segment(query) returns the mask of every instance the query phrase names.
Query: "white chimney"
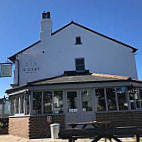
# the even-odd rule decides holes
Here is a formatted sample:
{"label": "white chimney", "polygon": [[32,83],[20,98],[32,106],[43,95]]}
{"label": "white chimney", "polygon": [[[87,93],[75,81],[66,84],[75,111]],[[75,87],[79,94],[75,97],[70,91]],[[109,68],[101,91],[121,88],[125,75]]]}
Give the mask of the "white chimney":
{"label": "white chimney", "polygon": [[50,12],[45,13],[45,12],[42,13],[41,28],[40,37],[41,41],[43,41],[48,40],[51,35],[52,31],[52,20],[50,18]]}

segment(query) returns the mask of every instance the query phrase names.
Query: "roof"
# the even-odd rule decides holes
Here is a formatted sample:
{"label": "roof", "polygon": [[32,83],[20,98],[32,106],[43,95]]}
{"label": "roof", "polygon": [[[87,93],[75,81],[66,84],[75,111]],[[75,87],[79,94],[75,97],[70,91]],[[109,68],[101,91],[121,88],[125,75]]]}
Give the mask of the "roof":
{"label": "roof", "polygon": [[126,80],[130,79],[129,77],[125,77],[113,75],[99,74],[94,73],[90,75],[82,75],[66,76],[60,76],[52,78],[45,79],[32,82],[26,83],[29,85],[35,86],[39,85],[58,84],[75,83],[94,82],[111,81],[122,80]]}
{"label": "roof", "polygon": [[8,58],[9,60],[14,61],[15,61],[16,57],[16,55],[17,55],[27,50],[28,49],[29,49],[35,45],[41,42],[40,40],[36,42],[26,48],[24,48],[24,49],[20,51]]}
{"label": "roof", "polygon": [[129,77],[113,75],[105,74],[100,74],[92,73],[94,74],[86,75],[79,75],[69,76],[65,76],[63,75],[50,78],[48,78],[44,79],[31,82],[29,82],[21,86],[16,87],[11,89],[6,90],[6,93],[10,93],[15,91],[18,90],[31,86],[36,86],[47,85],[51,85],[68,84],[75,84],[82,83],[80,84],[87,83],[96,83],[109,82],[113,82],[130,81],[134,81],[142,83],[142,81],[133,80]]}
{"label": "roof", "polygon": [[[112,38],[108,36],[102,34],[93,30],[88,28],[73,21],[70,22],[70,23],[64,26],[51,34],[53,36],[57,33],[61,31],[72,24],[73,24],[79,27],[89,31],[103,37],[113,41],[114,42],[116,42],[117,43],[125,46],[132,49],[134,54],[138,49],[135,48],[127,44]],[[32,47],[42,41],[39,41],[41,40],[38,41],[24,49],[20,51],[13,55],[14,56],[9,57],[9,60],[14,61],[16,59],[16,55],[17,55]]]}
{"label": "roof", "polygon": [[73,24],[82,28],[96,34],[103,37],[113,41],[117,43],[121,44],[127,47],[132,49],[133,51],[133,53],[137,51],[138,49],[135,48],[127,44],[122,42],[110,37],[100,33],[88,28],[73,21],[70,22],[70,23],[59,29],[53,33],[51,34],[53,35],[59,32],[72,24]]}

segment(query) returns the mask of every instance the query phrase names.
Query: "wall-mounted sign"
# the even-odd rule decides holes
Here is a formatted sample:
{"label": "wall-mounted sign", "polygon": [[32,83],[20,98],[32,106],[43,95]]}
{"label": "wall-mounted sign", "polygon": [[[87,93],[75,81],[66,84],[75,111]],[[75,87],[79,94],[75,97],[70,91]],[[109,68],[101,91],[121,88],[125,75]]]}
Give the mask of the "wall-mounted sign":
{"label": "wall-mounted sign", "polygon": [[3,63],[1,64],[0,65],[0,77],[11,77],[12,75],[12,64],[5,63],[7,64]]}
{"label": "wall-mounted sign", "polygon": [[52,121],[52,116],[47,116],[47,122],[52,123],[53,119]]}
{"label": "wall-mounted sign", "polygon": [[35,73],[39,72],[40,69],[39,64],[41,61],[39,61],[39,55],[37,54],[32,53],[34,54],[22,54],[21,63],[22,61],[22,71],[25,73]]}

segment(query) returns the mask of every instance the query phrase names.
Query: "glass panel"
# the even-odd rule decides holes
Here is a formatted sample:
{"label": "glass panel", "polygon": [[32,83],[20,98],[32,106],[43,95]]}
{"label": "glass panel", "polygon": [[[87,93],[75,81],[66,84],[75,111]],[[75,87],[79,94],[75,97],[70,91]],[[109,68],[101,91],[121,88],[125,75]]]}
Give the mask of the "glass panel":
{"label": "glass panel", "polygon": [[52,102],[52,92],[50,91],[45,91],[43,95],[43,102],[44,110],[44,114],[51,113],[53,113]]}
{"label": "glass panel", "polygon": [[106,90],[107,100],[108,110],[117,110],[116,101],[115,93],[115,89],[113,88],[107,88]]}
{"label": "glass panel", "polygon": [[20,113],[24,113],[23,104],[24,106],[24,94],[20,94]]}
{"label": "glass panel", "polygon": [[18,114],[19,112],[19,98],[20,97],[16,96],[15,101],[15,105],[16,109],[15,107],[15,113]]}
{"label": "glass panel", "polygon": [[79,65],[81,66],[76,66],[76,70],[79,71],[84,71],[85,69],[84,65]]}
{"label": "glass panel", "polygon": [[25,96],[25,114],[29,114],[29,96],[31,95],[27,94]]}
{"label": "glass panel", "polygon": [[41,114],[42,112],[42,104],[41,106],[42,98],[42,92],[33,92],[33,106],[34,114]]}
{"label": "glass panel", "polygon": [[97,111],[105,111],[106,109],[105,97],[104,93],[104,89],[95,89],[96,99]]}
{"label": "glass panel", "polygon": [[76,37],[76,44],[81,44],[81,37]]}
{"label": "glass panel", "polygon": [[128,103],[127,99],[126,88],[124,87],[120,87],[122,88],[116,88],[116,91],[118,100],[119,110],[128,110]]}
{"label": "glass panel", "polygon": [[14,98],[12,97],[10,97],[10,105],[11,115],[14,115]]}
{"label": "glass panel", "polygon": [[77,92],[75,91],[71,91],[73,92],[67,92],[67,100],[68,108],[68,112],[77,112]]}
{"label": "glass panel", "polygon": [[91,90],[85,90],[81,91],[82,105],[82,110],[85,111],[92,111],[92,95]]}
{"label": "glass panel", "polygon": [[141,109],[142,107],[142,89],[139,89],[139,93],[140,97]]}
{"label": "glass panel", "polygon": [[140,108],[140,98],[138,93],[138,89],[133,87],[131,87],[131,89],[130,87],[128,91],[129,93],[130,101],[130,105],[132,110],[138,108]]}
{"label": "glass panel", "polygon": [[78,59],[76,59],[76,65],[83,65],[84,63],[84,59],[82,58]]}
{"label": "glass panel", "polygon": [[139,91],[136,87],[135,91],[135,95],[134,93],[136,104],[136,108],[140,108],[140,96],[138,92]]}
{"label": "glass panel", "polygon": [[76,65],[76,71],[84,71],[85,69],[84,58],[80,59],[75,59]]}
{"label": "glass panel", "polygon": [[57,113],[63,113],[63,96],[62,91],[54,91],[54,112]]}

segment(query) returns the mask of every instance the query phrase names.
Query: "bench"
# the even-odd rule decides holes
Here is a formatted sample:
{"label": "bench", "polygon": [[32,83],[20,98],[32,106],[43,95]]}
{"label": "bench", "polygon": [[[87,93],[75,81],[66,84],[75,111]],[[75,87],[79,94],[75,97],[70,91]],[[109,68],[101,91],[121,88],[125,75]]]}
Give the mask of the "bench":
{"label": "bench", "polygon": [[115,128],[109,128],[105,129],[97,128],[84,128],[86,129],[78,128],[70,128],[63,130],[62,129],[59,133],[59,137],[63,139],[67,139],[70,141],[68,142],[73,142],[79,138],[93,138],[92,142],[96,142],[100,140],[102,138],[113,139],[118,142],[123,142],[119,139],[117,138],[120,136],[126,136],[131,135],[135,136],[135,140],[136,142],[140,142],[140,138],[139,138],[142,133],[142,127],[117,127]]}

